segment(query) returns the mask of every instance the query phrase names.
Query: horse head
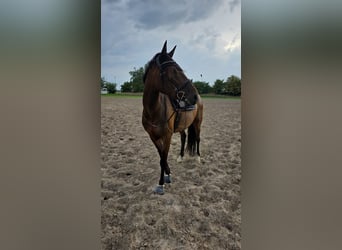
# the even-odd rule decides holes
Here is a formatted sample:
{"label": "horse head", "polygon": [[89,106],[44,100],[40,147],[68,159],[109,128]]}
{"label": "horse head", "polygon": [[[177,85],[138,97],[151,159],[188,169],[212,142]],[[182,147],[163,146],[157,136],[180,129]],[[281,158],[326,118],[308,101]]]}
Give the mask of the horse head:
{"label": "horse head", "polygon": [[[182,69],[172,58],[175,52],[176,46],[169,52],[167,52],[167,41],[165,41],[161,51],[155,55],[149,63],[144,76],[144,82],[148,79],[149,82],[153,84],[154,88],[167,95],[168,95],[172,102],[179,104],[179,108],[183,108],[182,105],[194,105],[196,102],[198,93],[196,89],[193,85],[191,81],[187,78]],[[153,76],[146,78],[150,72]],[[151,70],[152,66],[155,69]]]}

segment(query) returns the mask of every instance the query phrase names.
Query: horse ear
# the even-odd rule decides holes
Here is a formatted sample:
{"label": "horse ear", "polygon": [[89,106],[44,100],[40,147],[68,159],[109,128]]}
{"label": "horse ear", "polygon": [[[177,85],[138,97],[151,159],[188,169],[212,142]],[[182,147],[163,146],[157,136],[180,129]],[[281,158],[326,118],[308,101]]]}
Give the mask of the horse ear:
{"label": "horse ear", "polygon": [[162,54],[166,54],[167,52],[167,39],[164,44],[161,52]]}
{"label": "horse ear", "polygon": [[174,46],[174,48],[167,54],[172,58],[176,48],[176,46]]}

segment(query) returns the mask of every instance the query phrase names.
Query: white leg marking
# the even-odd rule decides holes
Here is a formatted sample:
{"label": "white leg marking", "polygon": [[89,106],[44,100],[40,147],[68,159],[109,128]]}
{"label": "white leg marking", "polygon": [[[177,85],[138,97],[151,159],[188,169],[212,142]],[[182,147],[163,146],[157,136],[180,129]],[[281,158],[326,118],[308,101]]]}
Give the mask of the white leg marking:
{"label": "white leg marking", "polygon": [[201,159],[200,156],[197,156],[197,162],[200,163],[201,163]]}

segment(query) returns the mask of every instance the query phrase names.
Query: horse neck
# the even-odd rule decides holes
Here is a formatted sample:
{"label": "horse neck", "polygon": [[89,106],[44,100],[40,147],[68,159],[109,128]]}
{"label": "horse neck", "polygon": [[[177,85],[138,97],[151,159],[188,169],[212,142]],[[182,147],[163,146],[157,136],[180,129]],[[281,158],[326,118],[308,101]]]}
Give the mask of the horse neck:
{"label": "horse neck", "polygon": [[156,113],[156,112],[160,111],[161,107],[159,96],[159,91],[154,88],[148,84],[146,82],[143,95],[143,105],[145,110],[150,114]]}

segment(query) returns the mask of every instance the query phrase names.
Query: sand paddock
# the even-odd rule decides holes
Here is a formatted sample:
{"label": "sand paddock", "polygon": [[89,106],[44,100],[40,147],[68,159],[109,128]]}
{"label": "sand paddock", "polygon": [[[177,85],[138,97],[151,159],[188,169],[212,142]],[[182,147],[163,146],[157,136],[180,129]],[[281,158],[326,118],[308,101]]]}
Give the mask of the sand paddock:
{"label": "sand paddock", "polygon": [[101,97],[101,171],[102,175],[101,194],[102,214],[101,218],[102,232],[102,249],[237,249],[241,249],[241,201],[240,197],[241,167],[240,153],[241,143],[241,100],[210,98],[203,98],[204,108],[204,116],[202,127],[200,148],[201,152],[201,164],[187,155],[181,164],[176,161],[180,148],[180,134],[173,134],[168,160],[172,175],[172,183],[165,186],[165,195],[159,195],[153,194],[152,190],[158,183],[160,173],[159,158],[157,151],[141,123],[142,101],[141,97]]}

